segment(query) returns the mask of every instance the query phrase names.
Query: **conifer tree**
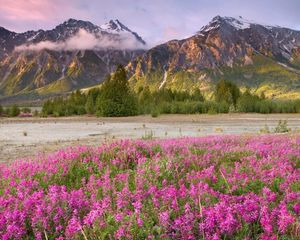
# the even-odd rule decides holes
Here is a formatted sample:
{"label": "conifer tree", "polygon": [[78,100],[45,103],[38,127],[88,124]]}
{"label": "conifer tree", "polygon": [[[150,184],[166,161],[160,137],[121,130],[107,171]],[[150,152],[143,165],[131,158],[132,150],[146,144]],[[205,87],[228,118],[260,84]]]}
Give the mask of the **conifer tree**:
{"label": "conifer tree", "polygon": [[224,80],[220,80],[222,81],[219,81],[214,92],[215,100],[220,103],[221,102],[225,102],[229,104],[233,104],[236,108],[237,101],[240,96],[240,91],[238,87],[234,84],[231,82]]}
{"label": "conifer tree", "polygon": [[109,75],[103,84],[101,91],[101,95],[97,99],[97,115],[104,116],[128,116],[137,114],[137,99],[131,91],[129,87],[125,69],[122,65],[119,65],[116,70],[115,73],[110,76]]}
{"label": "conifer tree", "polygon": [[85,104],[85,109],[88,114],[94,114],[95,112],[95,106],[94,99],[92,94],[89,94],[87,98],[87,100]]}

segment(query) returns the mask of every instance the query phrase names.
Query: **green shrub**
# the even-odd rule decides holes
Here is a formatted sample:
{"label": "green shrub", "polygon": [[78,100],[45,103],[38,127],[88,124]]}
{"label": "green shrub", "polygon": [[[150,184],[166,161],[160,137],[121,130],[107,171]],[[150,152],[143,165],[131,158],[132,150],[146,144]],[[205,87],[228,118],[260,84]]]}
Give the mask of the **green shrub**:
{"label": "green shrub", "polygon": [[252,95],[247,91],[238,99],[237,104],[237,110],[240,112],[255,112],[256,110],[256,106],[259,101],[259,98],[256,96]]}
{"label": "green shrub", "polygon": [[223,101],[220,103],[219,103],[217,111],[219,113],[228,113],[229,111],[230,106],[227,102]]}
{"label": "green shrub", "polygon": [[211,115],[217,114],[217,112],[214,108],[210,108],[207,113]]}
{"label": "green shrub", "polygon": [[85,104],[85,111],[89,114],[94,114],[95,112],[95,105],[94,98],[92,94],[89,94],[87,98],[87,100]]}
{"label": "green shrub", "polygon": [[278,124],[275,129],[274,132],[275,133],[283,133],[290,132],[291,130],[289,127],[288,129],[287,122],[286,120],[281,121],[283,120],[279,120]]}
{"label": "green shrub", "polygon": [[143,140],[152,140],[153,139],[155,135],[153,131],[151,130],[149,131],[145,131],[144,135],[142,137]]}
{"label": "green shrub", "polygon": [[267,124],[265,124],[264,128],[260,129],[260,133],[266,134],[271,132],[270,131],[270,130]]}
{"label": "green shrub", "polygon": [[20,110],[18,106],[17,105],[13,105],[9,110],[9,116],[11,117],[15,117],[19,115],[20,114]]}
{"label": "green shrub", "polygon": [[27,107],[25,107],[21,109],[21,112],[24,113],[31,113],[31,109]]}
{"label": "green shrub", "polygon": [[154,108],[151,113],[151,115],[153,118],[157,118],[159,115],[159,111],[155,108]]}
{"label": "green shrub", "polygon": [[34,117],[38,117],[39,115],[39,111],[38,110],[34,110],[33,115]]}

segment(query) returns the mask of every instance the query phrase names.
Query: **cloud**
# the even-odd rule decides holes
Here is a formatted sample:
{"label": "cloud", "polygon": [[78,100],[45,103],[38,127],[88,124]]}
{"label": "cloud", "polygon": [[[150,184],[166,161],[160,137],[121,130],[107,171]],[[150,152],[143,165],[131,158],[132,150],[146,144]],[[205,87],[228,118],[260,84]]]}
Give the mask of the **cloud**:
{"label": "cloud", "polygon": [[38,43],[34,44],[26,44],[15,47],[15,51],[39,51],[45,49],[57,51],[63,51],[86,50],[116,49],[122,50],[129,49],[141,49],[146,47],[138,41],[131,33],[121,33],[112,35],[108,35],[98,34],[98,35],[90,33],[83,29],[79,29],[79,31],[73,36],[64,41],[53,42],[51,41],[42,41]]}

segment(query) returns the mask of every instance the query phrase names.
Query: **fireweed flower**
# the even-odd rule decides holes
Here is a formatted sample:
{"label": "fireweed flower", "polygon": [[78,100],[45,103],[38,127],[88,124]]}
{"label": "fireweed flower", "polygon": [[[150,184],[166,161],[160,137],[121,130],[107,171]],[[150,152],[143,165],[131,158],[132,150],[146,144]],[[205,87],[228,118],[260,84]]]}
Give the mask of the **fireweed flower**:
{"label": "fireweed flower", "polygon": [[287,209],[286,205],[283,203],[279,205],[278,214],[279,212],[278,219],[278,224],[279,230],[281,233],[285,233],[287,229],[287,227],[295,222],[295,217],[291,215]]}
{"label": "fireweed flower", "polygon": [[40,155],[36,158],[19,160],[7,165],[0,165],[0,239],[45,239],[45,233],[48,239],[104,238],[127,239],[230,239],[237,237],[250,240],[250,236],[256,239],[299,239],[300,225],[300,193],[299,189],[300,173],[299,167],[300,151],[300,143],[298,136],[278,135],[267,135],[258,137],[224,136],[214,136],[199,138],[185,138],[147,141],[137,140],[125,140],[102,145],[96,148],[80,146],[61,150],[48,156]]}
{"label": "fireweed flower", "polygon": [[77,216],[73,215],[75,216],[72,216],[68,223],[68,224],[66,228],[66,235],[70,237],[74,235],[76,233],[80,231],[81,231],[82,227],[80,222]]}

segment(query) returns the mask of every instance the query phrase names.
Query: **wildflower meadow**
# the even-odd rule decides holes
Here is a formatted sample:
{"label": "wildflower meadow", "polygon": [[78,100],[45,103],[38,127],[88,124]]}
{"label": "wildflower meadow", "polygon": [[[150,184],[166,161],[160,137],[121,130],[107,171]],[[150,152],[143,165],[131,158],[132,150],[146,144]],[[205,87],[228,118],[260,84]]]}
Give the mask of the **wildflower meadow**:
{"label": "wildflower meadow", "polygon": [[157,140],[124,140],[102,145],[98,148],[81,146],[65,149],[49,155],[15,161],[10,164],[0,166],[0,238],[4,240],[13,239],[155,239],[230,239],[295,240],[300,239],[300,137],[289,135],[258,135],[256,136],[214,136],[199,138],[188,138]]}

